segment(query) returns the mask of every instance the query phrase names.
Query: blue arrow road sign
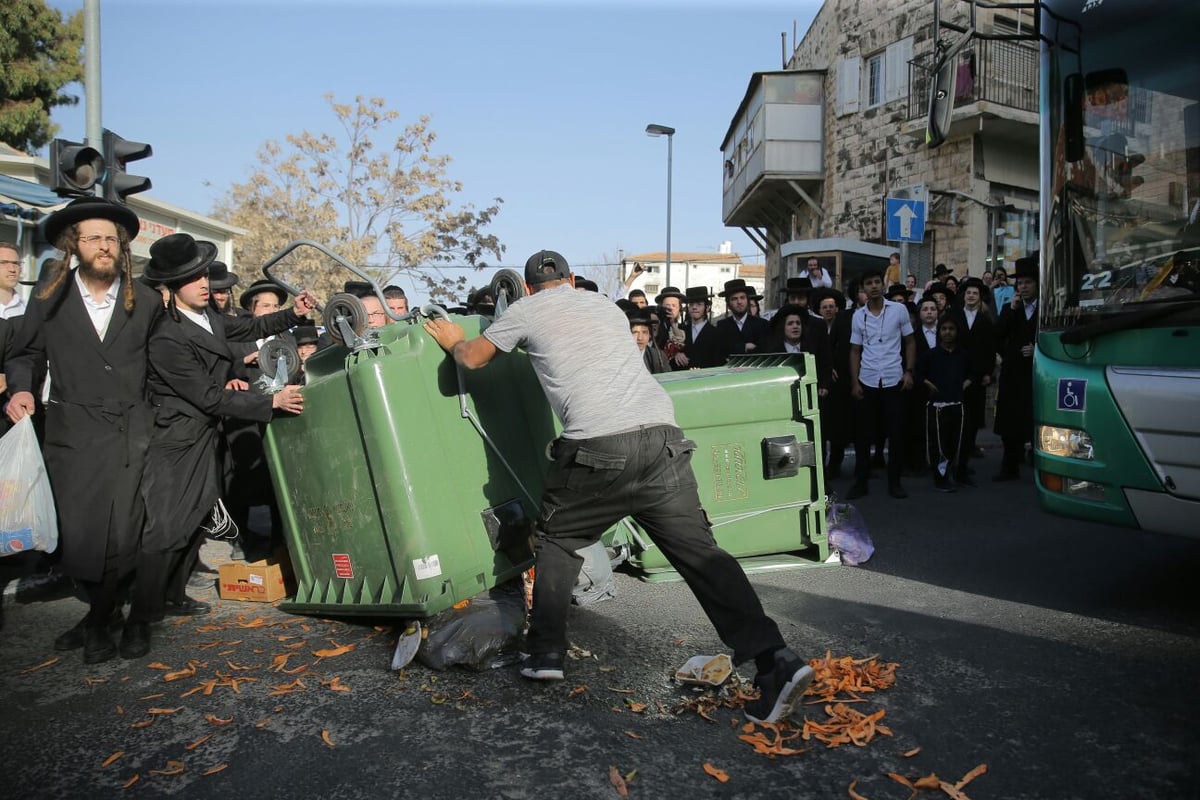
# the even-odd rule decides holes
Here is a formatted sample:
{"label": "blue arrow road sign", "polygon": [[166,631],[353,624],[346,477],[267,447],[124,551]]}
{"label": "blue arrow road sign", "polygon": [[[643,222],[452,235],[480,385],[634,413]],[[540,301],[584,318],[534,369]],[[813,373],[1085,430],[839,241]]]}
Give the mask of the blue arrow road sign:
{"label": "blue arrow road sign", "polygon": [[926,211],[926,203],[922,200],[887,198],[886,202],[887,220],[887,237],[888,241],[911,242],[921,242],[924,238]]}

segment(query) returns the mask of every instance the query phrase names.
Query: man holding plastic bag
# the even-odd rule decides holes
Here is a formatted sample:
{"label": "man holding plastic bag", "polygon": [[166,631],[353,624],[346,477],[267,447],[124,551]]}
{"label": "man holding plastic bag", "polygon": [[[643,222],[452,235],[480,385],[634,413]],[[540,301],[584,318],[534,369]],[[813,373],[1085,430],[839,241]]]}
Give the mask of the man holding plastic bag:
{"label": "man holding plastic bag", "polygon": [[147,342],[152,327],[164,311],[159,294],[133,278],[129,242],[139,234],[140,221],[132,210],[96,197],[80,197],[46,219],[44,234],[65,256],[38,284],[16,336],[6,368],[11,398],[4,410],[14,424],[34,413],[35,376],[48,361],[51,387],[46,409],[44,457],[58,515],[63,572],[81,582],[90,601],[87,617],[55,642],[56,649],[84,648],[84,663],[100,663],[118,654],[107,627],[115,615],[121,584],[131,580],[139,551],[144,512],[140,489],[152,418],[146,395]]}
{"label": "man holding plastic bag", "polygon": [[33,550],[52,552],[56,549],[58,537],[57,521],[53,499],[31,418],[26,417],[0,439],[0,557]]}

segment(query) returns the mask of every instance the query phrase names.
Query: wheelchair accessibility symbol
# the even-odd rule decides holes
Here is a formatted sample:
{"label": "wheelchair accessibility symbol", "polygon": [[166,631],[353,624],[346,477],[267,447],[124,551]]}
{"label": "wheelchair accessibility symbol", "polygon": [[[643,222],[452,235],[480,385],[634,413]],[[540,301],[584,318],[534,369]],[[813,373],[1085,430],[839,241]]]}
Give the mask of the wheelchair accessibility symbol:
{"label": "wheelchair accessibility symbol", "polygon": [[1057,397],[1057,410],[1061,411],[1084,412],[1086,404],[1086,393],[1087,379],[1059,379]]}

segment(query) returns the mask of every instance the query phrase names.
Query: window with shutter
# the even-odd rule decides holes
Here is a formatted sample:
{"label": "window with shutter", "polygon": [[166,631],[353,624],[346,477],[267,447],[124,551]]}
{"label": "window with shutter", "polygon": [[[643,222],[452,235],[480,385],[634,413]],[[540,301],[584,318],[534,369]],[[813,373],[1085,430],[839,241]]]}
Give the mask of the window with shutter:
{"label": "window with shutter", "polygon": [[884,77],[885,88],[884,97],[884,103],[906,98],[908,92],[909,76],[909,62],[912,58],[913,52],[913,37],[907,37],[888,46],[885,52]]}
{"label": "window with shutter", "polygon": [[862,60],[860,56],[846,57],[840,61],[837,68],[837,91],[836,114],[840,116],[859,111],[860,103],[860,76]]}

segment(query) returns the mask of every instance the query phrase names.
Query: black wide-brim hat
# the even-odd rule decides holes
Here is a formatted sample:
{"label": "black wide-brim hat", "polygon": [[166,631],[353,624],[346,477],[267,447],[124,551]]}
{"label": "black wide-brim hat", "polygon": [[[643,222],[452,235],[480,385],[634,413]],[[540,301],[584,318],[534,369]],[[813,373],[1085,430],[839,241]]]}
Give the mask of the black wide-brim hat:
{"label": "black wide-brim hat", "polygon": [[744,293],[749,297],[755,294],[755,288],[748,286],[744,279],[734,279],[729,281],[725,282],[723,291],[717,295],[720,297],[726,298],[733,294],[740,293]]}
{"label": "black wide-brim hat", "polygon": [[655,304],[661,306],[663,299],[671,297],[674,297],[680,300],[681,302],[687,299],[686,295],[676,287],[672,286],[667,286],[655,298]]}
{"label": "black wide-brim hat", "polygon": [[137,214],[127,207],[95,196],[84,196],[74,200],[45,219],[43,223],[43,235],[47,242],[54,245],[62,232],[71,225],[90,219],[106,219],[125,229],[130,240],[136,238],[140,230],[140,222]]}
{"label": "black wide-brim hat", "polygon": [[948,298],[952,294],[946,285],[939,281],[931,283],[925,291],[923,297],[932,297],[933,294],[940,293],[944,295]]}
{"label": "black wide-brim hat", "polygon": [[687,287],[684,298],[687,303],[698,302],[709,302],[713,296],[708,286]]}
{"label": "black wide-brim hat", "polygon": [[897,283],[888,287],[885,293],[884,297],[890,297],[896,294],[900,294],[907,297],[914,293],[903,284]]}
{"label": "black wide-brim hat", "polygon": [[981,293],[985,292],[987,288],[983,282],[979,277],[971,276],[962,280],[959,284],[959,289],[960,293],[969,288],[977,288]]}
{"label": "black wide-brim hat", "polygon": [[813,290],[812,280],[807,277],[789,277],[786,282],[784,290],[786,294],[798,294],[809,293]]}
{"label": "black wide-brim hat", "polygon": [[1023,277],[1032,279],[1036,281],[1040,280],[1039,269],[1039,255],[1035,252],[1034,254],[1015,260],[1014,270],[1011,275],[1014,279]]}
{"label": "black wide-brim hat", "polygon": [[151,284],[178,284],[185,283],[206,272],[215,260],[218,250],[214,243],[194,239],[191,235],[184,233],[175,233],[161,238],[153,243],[149,249],[151,258],[144,271],[142,280]]}
{"label": "black wide-brim hat", "polygon": [[281,306],[287,301],[287,295],[286,291],[272,281],[264,278],[254,281],[241,296],[239,300],[240,306],[248,311],[251,310],[253,298],[259,294],[266,292],[275,294]]}
{"label": "black wide-brim hat", "polygon": [[316,327],[311,325],[301,325],[293,329],[293,338],[297,346],[309,344],[318,344],[318,333]]}
{"label": "black wide-brim hat", "polygon": [[238,275],[229,271],[227,266],[224,262],[218,261],[213,261],[209,268],[209,286],[210,290],[227,290],[233,288],[241,281]]}
{"label": "black wide-brim hat", "polygon": [[820,288],[813,291],[810,295],[810,306],[818,311],[824,299],[829,298],[834,299],[839,312],[845,309],[846,305],[845,295],[841,291],[830,288]]}

